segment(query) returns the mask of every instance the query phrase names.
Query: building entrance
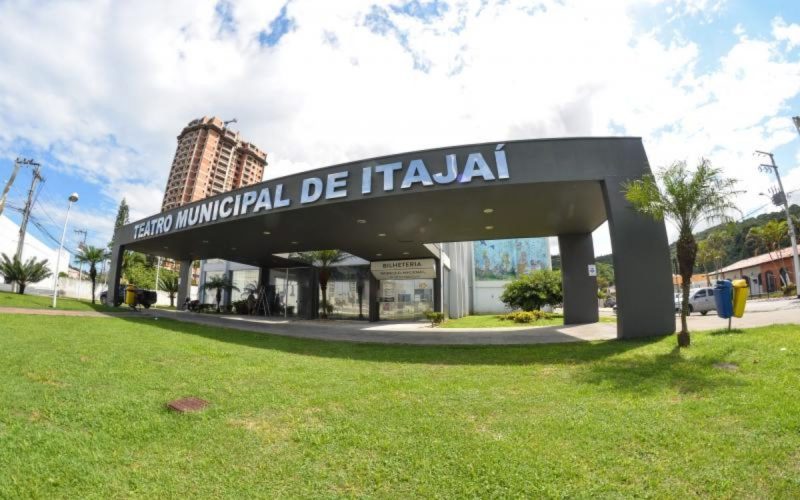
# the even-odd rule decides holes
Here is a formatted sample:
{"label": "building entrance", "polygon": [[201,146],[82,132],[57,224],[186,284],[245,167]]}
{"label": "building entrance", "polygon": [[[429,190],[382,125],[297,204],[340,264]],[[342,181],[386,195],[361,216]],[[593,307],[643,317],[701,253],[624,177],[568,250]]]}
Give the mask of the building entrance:
{"label": "building entrance", "polygon": [[425,318],[425,312],[434,310],[434,279],[410,279],[408,280],[380,280],[380,319],[385,320],[416,320]]}

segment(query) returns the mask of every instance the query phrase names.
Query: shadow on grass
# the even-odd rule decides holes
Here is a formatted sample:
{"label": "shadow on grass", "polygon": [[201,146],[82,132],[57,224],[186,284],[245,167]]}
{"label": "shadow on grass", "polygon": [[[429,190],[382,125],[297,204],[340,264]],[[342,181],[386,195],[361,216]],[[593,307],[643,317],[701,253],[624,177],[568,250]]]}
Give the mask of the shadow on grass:
{"label": "shadow on grass", "polygon": [[711,335],[717,336],[722,335],[729,335],[742,334],[746,332],[744,329],[737,328],[729,329],[725,328],[723,329],[719,329],[708,332]]}
{"label": "shadow on grass", "polygon": [[622,358],[607,359],[595,364],[587,371],[577,377],[579,381],[617,392],[622,391],[634,394],[647,394],[667,388],[671,388],[683,395],[694,395],[722,386],[742,386],[746,384],[734,374],[717,369],[713,366],[728,358],[734,348],[729,347],[722,351],[715,351],[707,355],[698,355],[696,351],[685,352],[676,346],[668,353],[651,353],[647,355],[635,355]]}
{"label": "shadow on grass", "polygon": [[253,348],[277,350],[294,354],[323,357],[369,361],[449,365],[504,365],[563,364],[578,365],[616,356],[631,350],[662,342],[664,337],[647,339],[549,344],[497,346],[486,345],[464,346],[442,346],[366,343],[298,338],[268,333],[254,332],[218,326],[211,326],[161,318],[157,322],[149,317],[136,318],[118,318],[136,324],[145,324],[150,328],[202,337],[209,339]]}

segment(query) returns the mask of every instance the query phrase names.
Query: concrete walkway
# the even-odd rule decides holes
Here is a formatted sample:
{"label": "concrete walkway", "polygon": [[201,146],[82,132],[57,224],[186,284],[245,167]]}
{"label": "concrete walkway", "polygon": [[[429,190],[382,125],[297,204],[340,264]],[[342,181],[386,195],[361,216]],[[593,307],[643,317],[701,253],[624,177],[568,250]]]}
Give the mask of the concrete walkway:
{"label": "concrete walkway", "polygon": [[[139,312],[112,312],[11,308],[0,308],[0,314],[26,314],[56,316],[139,318],[146,317],[168,318],[184,322],[299,338],[368,343],[424,345],[516,345],[611,340],[616,338],[616,324],[607,322],[581,325],[534,327],[471,328],[431,328],[427,322],[389,322],[369,323],[362,321],[335,320],[327,321],[290,320],[249,316],[220,316],[162,309],[152,309]],[[733,318],[732,328],[742,328],[791,323],[797,324],[800,333],[800,299],[749,303],[744,318]],[[727,328],[727,321],[710,312],[706,317],[695,313],[688,317],[690,331],[713,330]],[[676,315],[676,330],[680,330],[680,317]],[[611,311],[601,311],[605,316]]]}
{"label": "concrete walkway", "polygon": [[157,310],[152,309],[141,314],[194,323],[299,338],[367,343],[425,345],[515,345],[608,340],[616,338],[616,324],[610,323],[562,326],[459,329],[446,329],[432,328],[428,322],[388,322],[370,323],[362,321],[334,320],[328,321],[286,320],[248,316],[219,316],[181,311]]}

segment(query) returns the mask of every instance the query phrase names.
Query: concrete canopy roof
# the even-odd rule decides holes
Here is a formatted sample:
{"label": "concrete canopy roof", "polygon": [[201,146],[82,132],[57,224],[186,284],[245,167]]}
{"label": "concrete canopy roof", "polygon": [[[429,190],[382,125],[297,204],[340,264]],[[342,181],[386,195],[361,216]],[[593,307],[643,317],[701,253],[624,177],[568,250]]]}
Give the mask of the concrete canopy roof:
{"label": "concrete canopy roof", "polygon": [[[607,219],[602,183],[608,178],[637,178],[649,170],[640,138],[577,138],[516,141],[470,145],[421,151],[370,159],[299,173],[212,197],[122,227],[115,240],[126,249],[181,260],[219,258],[262,267],[286,264],[273,254],[336,248],[371,261],[432,256],[424,243],[546,236],[591,232]],[[269,209],[179,228],[173,221],[170,231],[144,231],[140,228],[161,215],[177,221],[180,211],[191,209],[264,188],[269,189],[272,205]],[[339,180],[338,188],[324,194],[318,199],[301,204],[303,185],[310,178],[319,178],[325,188]],[[431,182],[442,179],[454,166],[459,177],[453,182]],[[279,185],[288,206],[278,207],[276,190]],[[507,165],[507,178],[503,178],[502,163]],[[411,179],[410,186],[401,184]]]}

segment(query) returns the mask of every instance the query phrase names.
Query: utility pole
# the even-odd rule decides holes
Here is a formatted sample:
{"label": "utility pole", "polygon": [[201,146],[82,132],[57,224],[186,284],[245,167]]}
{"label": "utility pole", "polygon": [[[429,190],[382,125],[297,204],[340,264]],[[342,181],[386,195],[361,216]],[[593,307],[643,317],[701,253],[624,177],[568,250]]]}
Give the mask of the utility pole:
{"label": "utility pole", "polygon": [[17,157],[14,162],[14,167],[11,175],[3,191],[2,195],[0,195],[0,215],[2,215],[6,202],[8,193],[15,180],[17,174],[19,170],[22,165],[31,165],[36,163],[34,160]]}
{"label": "utility pole", "polygon": [[[75,229],[73,233],[82,234],[83,236],[83,240],[78,246],[81,250],[85,248],[86,239],[88,233],[86,229]],[[77,293],[78,299],[80,296],[82,285],[82,263],[80,263],[79,268],[79,283]]]}
{"label": "utility pole", "polygon": [[792,250],[794,272],[795,276],[794,282],[796,286],[796,296],[800,299],[800,259],[797,248],[797,240],[794,226],[789,209],[788,200],[782,184],[777,165],[775,163],[773,154],[768,152],[756,151],[758,155],[769,157],[771,164],[761,164],[758,169],[763,172],[773,172],[778,182],[778,190],[773,193],[773,203],[777,206],[783,205],[785,211]]}
{"label": "utility pole", "polygon": [[22,220],[20,226],[17,250],[15,256],[22,262],[24,241],[26,233],[27,224],[31,213],[35,188],[37,183],[44,180],[40,173],[40,164],[32,160],[23,164],[33,165],[32,175],[32,179],[27,199],[23,212]]}

